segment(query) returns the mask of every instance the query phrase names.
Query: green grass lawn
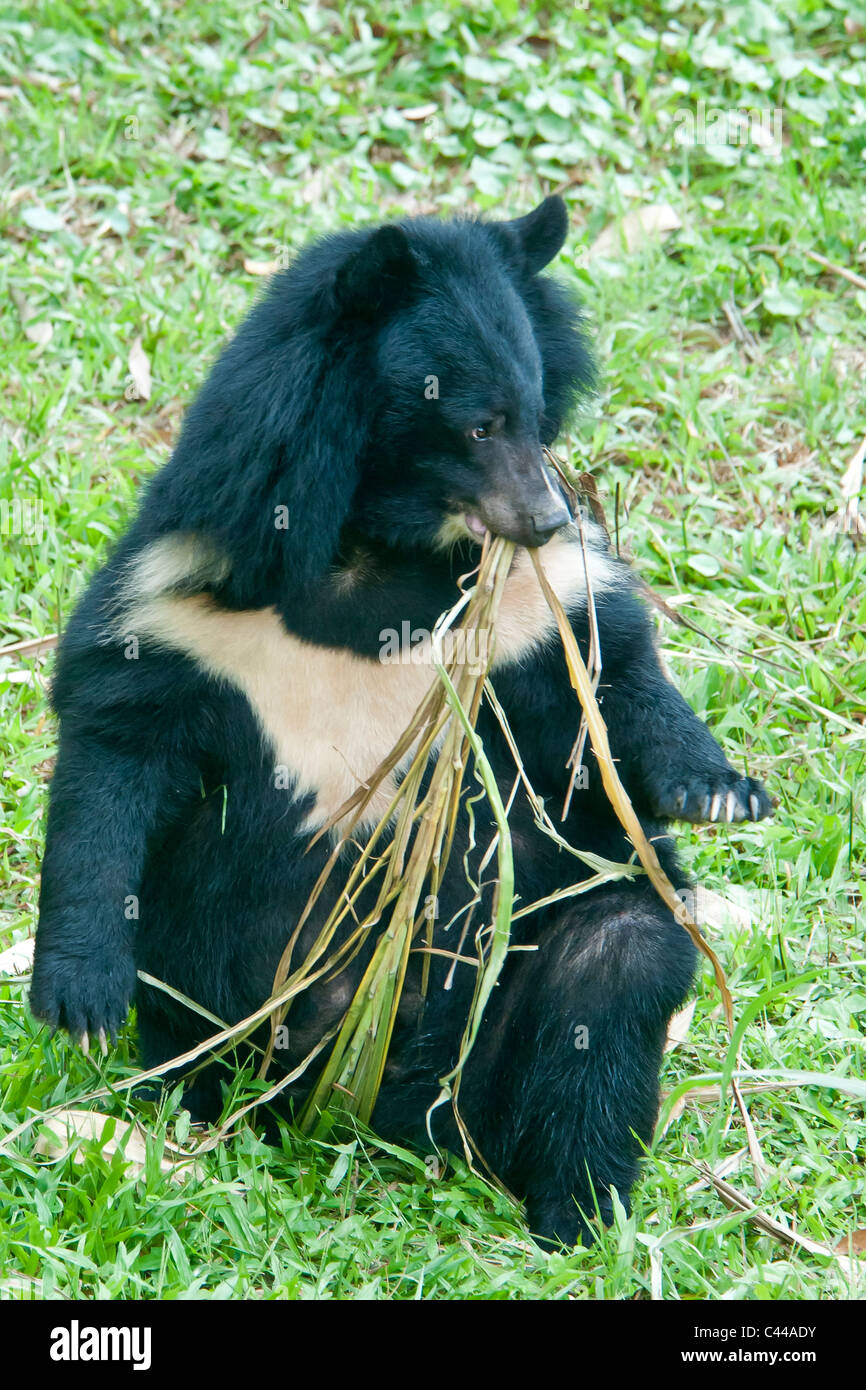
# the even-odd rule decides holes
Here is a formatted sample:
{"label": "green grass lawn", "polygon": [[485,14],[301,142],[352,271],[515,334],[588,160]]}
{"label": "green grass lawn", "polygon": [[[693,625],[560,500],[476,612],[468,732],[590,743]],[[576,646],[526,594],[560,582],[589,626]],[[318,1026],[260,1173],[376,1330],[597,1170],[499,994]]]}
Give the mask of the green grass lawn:
{"label": "green grass lawn", "polygon": [[[0,1291],[10,1297],[842,1299],[866,1294],[866,1261],[831,1254],[850,1238],[866,1246],[866,1141],[863,1122],[866,931],[863,918],[866,661],[866,549],[853,521],[838,525],[844,471],[866,434],[866,10],[843,0],[692,0],[577,7],[495,0],[316,5],[45,0],[5,7],[0,23],[0,453],[2,645],[55,633],[131,512],[142,480],[168,456],[182,413],[217,351],[264,283],[261,272],[321,231],[407,212],[473,209],[514,216],[557,188],[567,197],[574,229],[556,272],[582,292],[600,349],[603,390],[573,431],[573,458],[594,473],[609,518],[643,578],[699,631],[659,618],[666,659],[685,695],[710,720],[731,758],[766,780],[781,802],[772,823],[682,830],[683,857],[702,883],[734,905],[707,933],[724,964],[743,1026],[741,1068],[762,1073],[745,1100],[765,1167],[759,1186],[741,1114],[716,1084],[730,1054],[717,989],[704,969],[692,1022],[664,1066],[670,1121],[648,1158],[633,1211],[593,1249],[546,1255],[528,1239],[518,1211],[457,1162],[445,1171],[365,1135],[338,1147],[286,1135],[282,1150],[268,1149],[249,1131],[205,1154],[182,1184],[162,1160],[191,1138],[177,1094],[158,1109],[117,1094],[87,1106],[141,1122],[147,1141],[139,1164],[97,1139],[64,1156],[37,1153],[38,1122],[0,1148]],[[46,702],[51,650],[0,657],[2,764],[0,951],[32,934],[55,727]],[[120,1083],[136,1066],[132,1026],[105,1062],[34,1026],[22,977],[0,981],[0,1127],[5,1135],[46,1109]],[[823,1248],[788,1243],[727,1206],[697,1166],[718,1169],[749,1203]],[[769,112],[745,144],[703,139],[714,109]],[[660,204],[679,228],[595,242],[612,221]],[[128,364],[137,338],[151,366],[149,399]]]}

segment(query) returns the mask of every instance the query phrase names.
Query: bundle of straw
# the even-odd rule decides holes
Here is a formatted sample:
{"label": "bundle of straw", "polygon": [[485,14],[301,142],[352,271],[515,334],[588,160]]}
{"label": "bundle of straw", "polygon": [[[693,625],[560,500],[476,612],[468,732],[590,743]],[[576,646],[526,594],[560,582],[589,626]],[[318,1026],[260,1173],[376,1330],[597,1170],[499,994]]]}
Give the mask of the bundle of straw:
{"label": "bundle of straw", "polygon": [[[481,949],[474,994],[456,1067],[442,1085],[457,1081],[508,948],[514,876],[509,826],[499,787],[474,728],[494,648],[490,642],[467,640],[495,632],[495,619],[513,557],[512,542],[487,539],[474,585],[435,626],[430,649],[432,687],[400,739],[364,786],[321,828],[320,836],[339,823],[343,832],[297,924],[274,978],[273,1000],[285,1001],[273,1012],[271,1041],[259,1073],[264,1076],[271,1059],[277,1028],[292,997],[314,979],[329,978],[348,963],[373,927],[386,921],[326,1063],[299,1118],[302,1129],[316,1131],[322,1111],[337,1109],[370,1121],[384,1070],[412,944],[423,930],[432,947],[432,920],[421,904],[436,896],[451,853],[465,774],[471,757],[497,824],[497,870],[491,926]],[[367,838],[343,888],[302,965],[292,973],[291,962],[300,932],[368,806],[394,771],[406,767],[382,819]],[[335,952],[326,956],[337,931],[374,875],[379,877],[377,900]],[[443,640],[460,617],[465,641],[450,644],[450,657],[444,657]],[[485,653],[478,663],[461,659],[466,651]],[[427,989],[429,954],[423,970],[423,989]],[[433,758],[432,776],[424,777]]]}

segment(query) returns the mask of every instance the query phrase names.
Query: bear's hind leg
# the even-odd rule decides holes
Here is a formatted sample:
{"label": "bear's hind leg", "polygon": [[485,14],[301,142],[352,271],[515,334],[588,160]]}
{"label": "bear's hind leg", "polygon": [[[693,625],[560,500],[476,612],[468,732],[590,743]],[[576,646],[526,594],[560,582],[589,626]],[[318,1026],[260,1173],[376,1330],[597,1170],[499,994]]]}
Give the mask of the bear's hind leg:
{"label": "bear's hind leg", "polygon": [[586,1220],[598,1211],[607,1224],[612,1218],[612,1186],[627,1207],[643,1144],[649,1142],[657,1114],[660,1068],[668,1021],[687,993],[694,974],[695,950],[689,938],[645,881],[591,891],[540,933],[538,952],[512,955],[509,980],[499,1000],[495,997],[465,1079],[460,1109],[486,1160],[517,1196],[525,1199],[530,1230],[542,1239],[570,1244],[593,1237]]}

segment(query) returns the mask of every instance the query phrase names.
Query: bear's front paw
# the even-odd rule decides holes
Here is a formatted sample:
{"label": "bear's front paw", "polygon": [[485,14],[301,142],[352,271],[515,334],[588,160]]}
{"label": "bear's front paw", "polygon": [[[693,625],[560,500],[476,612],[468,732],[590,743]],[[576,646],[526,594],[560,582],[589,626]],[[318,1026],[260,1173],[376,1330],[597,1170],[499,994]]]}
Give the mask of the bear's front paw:
{"label": "bear's front paw", "polygon": [[726,767],[683,778],[673,778],[657,790],[651,801],[654,814],[661,818],[701,823],[758,821],[772,814],[774,802],[759,780],[739,775],[734,769]]}
{"label": "bear's front paw", "polygon": [[114,1041],[126,1019],[134,993],[136,978],[135,964],[131,956],[123,951],[102,964],[50,950],[40,951],[38,940],[30,996],[30,1007],[34,1016],[55,1028],[63,1028],[88,1052],[91,1038],[98,1039],[104,1054],[108,1036]]}

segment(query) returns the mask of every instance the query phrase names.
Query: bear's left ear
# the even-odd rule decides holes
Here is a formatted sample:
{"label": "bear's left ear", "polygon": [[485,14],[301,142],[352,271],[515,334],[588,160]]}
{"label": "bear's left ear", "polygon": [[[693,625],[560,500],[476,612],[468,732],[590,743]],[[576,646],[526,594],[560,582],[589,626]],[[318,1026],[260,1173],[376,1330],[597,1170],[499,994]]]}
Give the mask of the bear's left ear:
{"label": "bear's left ear", "polygon": [[356,251],[338,268],[335,283],[335,294],[338,306],[347,315],[365,318],[375,317],[387,306],[397,306],[402,292],[412,283],[417,269],[405,230],[398,224],[387,224],[374,230]]}
{"label": "bear's left ear", "polygon": [[512,255],[516,254],[523,267],[529,274],[534,275],[542,269],[556,256],[563,246],[568,230],[568,216],[566,206],[562,198],[552,194],[530,213],[520,218],[492,225],[505,240]]}

